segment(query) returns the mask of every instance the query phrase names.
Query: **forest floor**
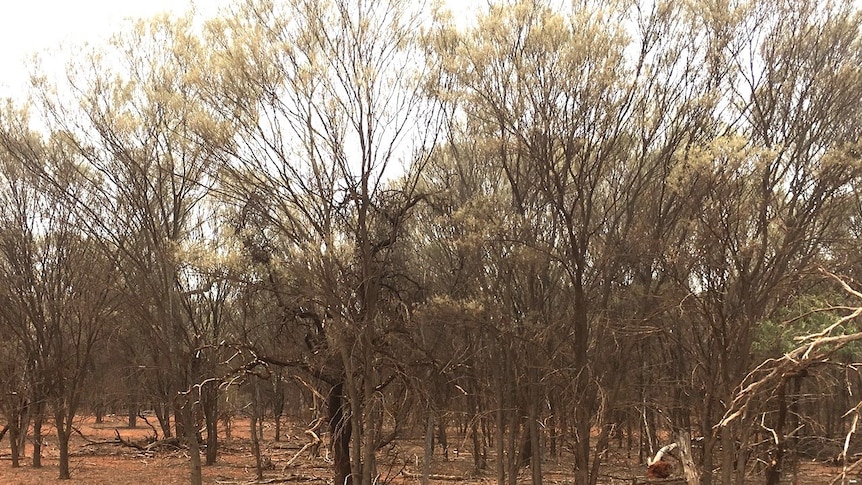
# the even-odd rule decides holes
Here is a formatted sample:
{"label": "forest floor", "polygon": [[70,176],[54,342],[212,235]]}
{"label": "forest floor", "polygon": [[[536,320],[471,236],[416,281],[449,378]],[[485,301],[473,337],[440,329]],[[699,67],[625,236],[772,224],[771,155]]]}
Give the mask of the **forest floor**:
{"label": "forest floor", "polygon": [[[27,445],[27,455],[20,468],[12,468],[7,438],[0,445],[0,485],[61,483],[66,484],[136,484],[159,485],[186,484],[189,480],[188,453],[182,449],[146,452],[115,442],[118,435],[126,442],[141,442],[154,433],[144,422],[133,429],[126,426],[126,421],[118,416],[106,416],[101,424],[96,424],[92,418],[82,419],[76,428],[81,432],[72,436],[70,465],[72,480],[58,481],[58,453],[55,436],[50,425],[45,427],[42,468],[32,468],[30,458],[31,444]],[[274,442],[272,423],[265,423],[262,453],[268,465],[262,482],[255,482],[255,464],[251,448],[248,420],[232,420],[231,439],[223,436],[217,465],[203,467],[203,482],[209,484],[289,483],[316,484],[331,483],[331,466],[322,447],[320,458],[311,458],[305,451],[286,467],[308,441],[303,426],[282,425],[282,441]],[[413,442],[402,442],[382,453],[379,462],[380,482],[395,485],[420,484],[422,442],[417,440]],[[472,476],[472,456],[464,452],[456,453],[454,446],[446,460],[437,448],[431,468],[434,485],[495,483],[493,458],[489,458],[489,471],[482,476]],[[599,482],[608,485],[663,483],[684,483],[664,480],[651,482],[646,479],[644,466],[637,463],[637,452],[630,458],[626,450],[614,449],[606,459]],[[802,461],[795,485],[828,484],[841,472],[840,468],[810,461]],[[567,485],[572,483],[571,464],[546,460],[543,464],[543,482],[550,485]],[[524,470],[519,483],[531,483],[529,470]],[[752,477],[751,484],[763,483],[761,477]]]}

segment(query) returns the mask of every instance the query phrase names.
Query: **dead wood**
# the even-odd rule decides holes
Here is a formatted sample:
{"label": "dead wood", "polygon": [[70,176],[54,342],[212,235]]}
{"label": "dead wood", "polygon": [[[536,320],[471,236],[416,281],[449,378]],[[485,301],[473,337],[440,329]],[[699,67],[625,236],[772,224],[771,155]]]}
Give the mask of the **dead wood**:
{"label": "dead wood", "polygon": [[[778,359],[766,359],[745,377],[729,408],[722,419],[716,427],[725,427],[748,412],[753,401],[760,397],[773,395],[790,378],[807,375],[809,369],[815,365],[829,362],[834,354],[853,342],[862,341],[862,332],[832,335],[836,329],[841,329],[845,323],[855,320],[862,315],[862,307],[846,308],[852,311],[834,322],[820,332],[795,338],[801,345]],[[828,275],[835,279],[852,296],[862,299],[862,293],[856,291],[840,278],[824,271]]]}
{"label": "dead wood", "polygon": [[178,449],[183,448],[178,437],[172,437],[161,440],[155,441],[144,446],[144,451],[151,451],[165,448],[174,449],[174,450]]}
{"label": "dead wood", "polygon": [[284,476],[261,480],[243,481],[223,481],[217,480],[216,483],[220,485],[239,485],[262,484],[284,483],[297,482],[314,482],[327,483],[326,479],[320,477],[305,475],[298,475],[292,474]]}
{"label": "dead wood", "polygon": [[[470,477],[462,475],[451,475],[433,474],[429,474],[428,478],[433,480],[448,481],[455,481],[462,482],[470,478]],[[419,473],[414,473],[407,470],[402,470],[401,473],[404,477],[414,479],[419,479],[423,478],[423,474]]]}
{"label": "dead wood", "polygon": [[283,471],[292,465],[295,460],[307,450],[310,449],[309,453],[311,458],[319,456],[319,451],[322,441],[318,434],[316,432],[323,422],[323,418],[319,418],[311,423],[310,429],[305,430],[305,434],[308,435],[311,441],[307,443],[286,463],[282,469]]}
{"label": "dead wood", "polygon": [[122,438],[118,430],[115,430],[116,438],[116,443],[145,452],[153,452],[157,450],[166,448],[175,450],[182,448],[182,446],[178,438],[174,437],[153,441],[146,440],[143,444],[140,442],[136,442]]}

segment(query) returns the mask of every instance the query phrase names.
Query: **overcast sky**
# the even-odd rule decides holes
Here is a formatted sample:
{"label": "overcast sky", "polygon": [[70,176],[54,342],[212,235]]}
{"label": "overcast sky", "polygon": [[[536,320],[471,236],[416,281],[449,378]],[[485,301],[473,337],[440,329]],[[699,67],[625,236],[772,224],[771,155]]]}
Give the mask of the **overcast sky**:
{"label": "overcast sky", "polygon": [[[84,42],[95,43],[102,42],[113,33],[121,29],[125,20],[129,18],[148,18],[163,12],[178,14],[185,12],[193,5],[206,16],[214,14],[220,6],[229,4],[231,0],[0,0],[3,4],[0,13],[0,98],[20,96],[28,83],[29,73],[27,62],[33,53],[53,49],[64,43],[74,45]],[[477,0],[447,0],[453,9],[460,10]],[[59,58],[51,71],[62,72],[62,64],[67,59]]]}
{"label": "overcast sky", "polygon": [[[110,34],[121,29],[124,21],[129,18],[148,18],[163,12],[182,13],[191,7],[193,0],[4,0],[0,18],[0,98],[15,96],[26,86],[29,74],[27,60],[33,53],[53,48],[63,43],[78,44],[84,42],[96,43],[104,41]],[[206,13],[215,12],[218,6],[228,2],[219,0],[197,0],[196,7]]]}

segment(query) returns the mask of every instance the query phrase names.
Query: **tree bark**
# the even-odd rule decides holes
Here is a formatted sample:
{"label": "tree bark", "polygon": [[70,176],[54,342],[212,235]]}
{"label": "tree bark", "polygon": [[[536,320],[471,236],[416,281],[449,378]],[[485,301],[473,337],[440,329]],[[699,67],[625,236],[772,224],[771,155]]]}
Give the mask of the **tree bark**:
{"label": "tree bark", "polygon": [[259,481],[263,480],[263,462],[261,453],[260,442],[258,431],[258,423],[260,414],[259,409],[258,383],[255,377],[253,384],[253,398],[250,419],[250,436],[252,448],[252,452],[255,460],[256,479]]}
{"label": "tree bark", "polygon": [[59,480],[66,480],[71,479],[69,461],[69,433],[67,433],[58,429],[57,433],[58,435],[59,461]]}
{"label": "tree bark", "polygon": [[205,464],[209,466],[213,465],[217,462],[218,446],[218,381],[211,380],[202,386],[202,405],[204,414],[206,431],[206,459]]}
{"label": "tree bark", "polygon": [[350,420],[345,418],[344,408],[345,404],[343,395],[344,383],[339,383],[331,388],[327,404],[329,417],[328,421],[329,425],[333,455],[333,463],[336,485],[352,485],[350,449],[352,433]]}
{"label": "tree bark", "polygon": [[678,429],[675,438],[675,443],[677,444],[684,475],[687,485],[701,485],[700,473],[694,461],[691,446],[691,435],[687,429]]}
{"label": "tree bark", "polygon": [[19,445],[19,429],[17,423],[13,422],[9,424],[9,433],[11,457],[11,465],[14,469],[20,467],[20,457],[21,451]]}
{"label": "tree bark", "polygon": [[787,410],[786,389],[787,381],[785,380],[780,385],[777,392],[778,408],[778,413],[775,426],[773,430],[775,442],[774,454],[765,471],[766,485],[778,485],[782,470],[784,455],[785,440],[784,437],[784,427],[787,415]]}
{"label": "tree bark", "polygon": [[194,401],[191,395],[186,395],[181,409],[182,413],[182,425],[185,435],[185,439],[189,448],[190,460],[190,483],[193,485],[202,485],[202,470],[200,448],[197,435],[194,417]]}
{"label": "tree bark", "polygon": [[40,403],[35,405],[35,412],[33,424],[33,447],[32,466],[35,468],[41,468],[42,429],[44,405]]}
{"label": "tree bark", "polygon": [[424,458],[422,472],[422,485],[429,485],[430,467],[433,454],[434,442],[433,436],[435,427],[434,422],[434,414],[433,410],[428,410],[428,413],[426,427],[424,449]]}

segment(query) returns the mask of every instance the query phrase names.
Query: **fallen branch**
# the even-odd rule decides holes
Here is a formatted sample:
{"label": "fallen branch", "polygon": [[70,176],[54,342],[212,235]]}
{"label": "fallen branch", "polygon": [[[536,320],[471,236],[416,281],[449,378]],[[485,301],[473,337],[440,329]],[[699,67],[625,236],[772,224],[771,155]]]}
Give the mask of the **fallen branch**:
{"label": "fallen branch", "polygon": [[239,485],[262,484],[284,483],[293,482],[317,482],[326,483],[326,479],[319,477],[304,475],[289,475],[285,476],[262,480],[242,481],[223,481],[217,480],[216,483],[220,485]]}
{"label": "fallen branch", "polygon": [[666,454],[675,458],[676,458],[672,453],[678,446],[676,442],[666,445],[659,449],[653,458],[648,460],[647,466],[650,466],[662,460]]}
{"label": "fallen branch", "polygon": [[292,465],[294,461],[308,449],[311,448],[310,456],[315,457],[319,455],[319,448],[322,443],[321,439],[316,432],[320,427],[323,422],[323,418],[321,417],[312,422],[309,429],[305,430],[305,434],[310,437],[311,441],[307,443],[286,463],[282,469],[283,471]]}
{"label": "fallen branch", "polygon": [[153,441],[146,444],[143,444],[122,438],[118,430],[115,430],[116,442],[124,446],[139,450],[144,452],[151,453],[161,448],[170,448],[176,450],[182,448],[181,444],[178,438],[174,437]]}
{"label": "fallen branch", "polygon": [[[433,480],[450,481],[455,481],[462,482],[469,478],[463,475],[451,475],[433,474],[429,474],[428,478]],[[414,479],[419,479],[423,478],[423,474],[410,472],[407,470],[402,470],[401,473],[404,477]]]}
{"label": "fallen branch", "polygon": [[157,449],[164,448],[170,448],[175,450],[182,448],[179,439],[174,437],[161,440],[155,441],[144,446],[144,450],[149,452]]}
{"label": "fallen branch", "polygon": [[133,448],[142,451],[147,451],[143,446],[137,443],[122,438],[118,430],[115,429],[115,433],[117,442],[127,447]]}
{"label": "fallen branch", "polygon": [[[795,338],[801,345],[778,359],[766,359],[745,377],[729,408],[715,428],[724,427],[745,414],[753,400],[762,396],[772,395],[789,378],[806,375],[809,368],[815,365],[829,362],[834,354],[851,343],[862,341],[862,332],[847,334],[831,335],[834,330],[862,316],[862,307],[851,308],[852,312],[838,319],[822,331]],[[836,275],[823,271],[834,279],[851,295],[862,298],[862,294],[853,289]]]}
{"label": "fallen branch", "polygon": [[834,485],[840,482],[845,483],[843,482],[849,474],[853,473],[862,466],[862,459],[858,460],[848,467],[846,465],[840,474],[835,477],[828,485]]}

